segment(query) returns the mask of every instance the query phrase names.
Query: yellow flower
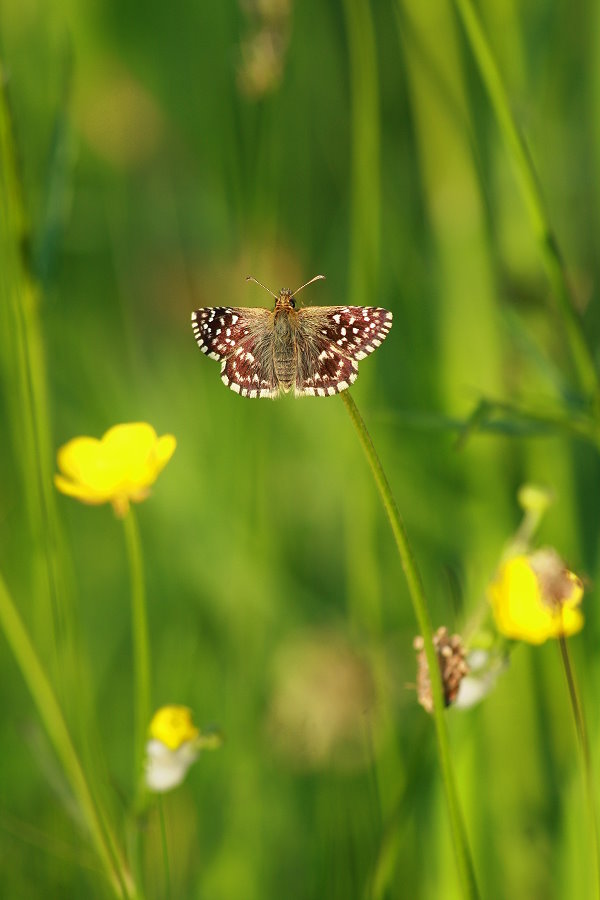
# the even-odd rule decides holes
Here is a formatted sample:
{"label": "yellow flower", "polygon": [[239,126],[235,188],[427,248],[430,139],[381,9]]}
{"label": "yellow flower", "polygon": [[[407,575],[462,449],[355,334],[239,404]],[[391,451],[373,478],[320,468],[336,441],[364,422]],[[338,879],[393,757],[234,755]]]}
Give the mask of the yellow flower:
{"label": "yellow flower", "polygon": [[193,723],[191,712],[187,707],[170,705],[160,708],[155,714],[149,727],[149,739],[146,746],[145,780],[149,789],[156,792],[165,792],[179,785],[184,779],[189,768],[197,758],[200,750],[200,732]]}
{"label": "yellow flower", "polygon": [[177,440],[171,435],[157,436],[155,430],[148,423],[129,423],[113,426],[100,440],[85,436],[74,438],[58,450],[58,466],[62,474],[55,475],[55,486],[63,493],[89,504],[101,504],[111,502],[117,515],[122,517],[127,513],[130,501],[138,502],[148,497],[149,489],[173,454]]}
{"label": "yellow flower", "polygon": [[505,637],[526,641],[533,644],[540,644],[551,638],[574,635],[583,628],[584,618],[578,607],[583,595],[582,582],[576,575],[568,570],[556,552],[551,549],[543,549],[529,555],[519,555],[502,564],[496,579],[488,589],[497,628]]}
{"label": "yellow flower", "polygon": [[149,727],[149,733],[150,737],[162,742],[169,750],[177,750],[183,743],[195,740],[199,735],[199,730],[193,723],[191,711],[187,706],[168,705],[160,708],[153,717]]}

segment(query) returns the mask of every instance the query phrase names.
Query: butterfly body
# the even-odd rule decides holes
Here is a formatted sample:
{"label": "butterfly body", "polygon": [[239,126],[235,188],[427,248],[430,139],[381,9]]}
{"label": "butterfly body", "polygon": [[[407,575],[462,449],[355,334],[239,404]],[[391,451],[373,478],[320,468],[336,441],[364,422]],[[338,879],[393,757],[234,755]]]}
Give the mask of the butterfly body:
{"label": "butterfly body", "polygon": [[278,384],[281,390],[286,393],[293,388],[295,377],[295,364],[297,333],[299,325],[299,313],[295,309],[295,304],[290,292],[282,291],[277,301],[273,312],[272,341],[273,364]]}
{"label": "butterfly body", "polygon": [[203,352],[221,362],[221,376],[223,383],[238,394],[252,398],[276,396],[294,389],[296,396],[330,396],[348,388],[358,375],[358,362],[380,345],[391,328],[392,313],[384,309],[372,307],[307,307],[296,309],[292,291],[285,289],[276,295],[275,309],[227,307],[205,307],[192,312],[192,326],[196,340]]}

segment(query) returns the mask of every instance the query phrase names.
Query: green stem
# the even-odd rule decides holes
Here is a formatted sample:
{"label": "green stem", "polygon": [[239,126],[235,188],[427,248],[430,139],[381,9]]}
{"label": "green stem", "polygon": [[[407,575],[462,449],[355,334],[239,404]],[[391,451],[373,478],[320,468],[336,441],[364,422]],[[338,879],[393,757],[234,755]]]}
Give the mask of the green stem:
{"label": "green stem", "polygon": [[146,597],[140,536],[135,514],[130,506],[123,519],[130,574],[132,613],[132,630],[134,673],[134,719],[135,723],[134,754],[134,785],[139,786],[145,744],[146,732],[150,721],[151,703],[150,676],[150,649]]}
{"label": "green stem", "polygon": [[164,810],[164,804],[162,795],[158,795],[158,809],[160,822],[161,836],[165,877],[165,896],[166,900],[170,900],[171,896],[171,884],[168,845]]}
{"label": "green stem", "polygon": [[600,899],[600,846],[598,822],[596,809],[594,780],[589,743],[584,715],[574,670],[571,663],[566,638],[562,634],[559,638],[560,652],[566,680],[580,749],[582,755],[584,780],[591,836],[596,865],[596,894]]}
{"label": "green stem", "polygon": [[135,886],[106,820],[98,811],[58,701],[3,579],[0,574],[0,623],[37,708],[38,712],[72,789],[90,833],[92,840],[110,883],[114,896],[121,898],[132,898],[136,896]]}
{"label": "green stem", "polygon": [[479,896],[474,870],[457,794],[444,715],[445,704],[438,660],[433,640],[433,633],[422,582],[406,531],[388,481],[366,426],[350,393],[347,389],[341,395],[364,450],[391,526],[408,586],[419,629],[424,641],[424,648],[430,674],[433,703],[433,714],[441,772],[447,800],[459,875],[464,897],[473,900]]}
{"label": "green stem", "polygon": [[512,112],[505,87],[497,64],[478,15],[471,0],[453,0],[461,20],[501,131],[508,146],[536,239],[539,243],[545,268],[562,317],[573,361],[581,389],[592,398],[597,399],[598,376],[591,351],[584,334],[581,321],[573,305],[565,265],[547,213],[536,171],[525,141]]}
{"label": "green stem", "polygon": [[33,597],[37,605],[35,622],[40,622],[39,637],[47,641],[55,659],[61,659],[57,638],[60,631],[59,612],[56,587],[57,575],[49,526],[49,511],[53,504],[52,482],[49,467],[51,457],[42,345],[39,332],[38,291],[29,271],[24,248],[30,236],[18,167],[13,125],[5,75],[0,62],[0,247],[2,258],[0,281],[2,355],[8,410],[16,458],[21,467],[24,499],[35,547],[44,566],[38,571],[33,567],[36,579]]}
{"label": "green stem", "polygon": [[352,135],[351,146],[351,199],[352,203],[349,286],[352,303],[365,304],[365,297],[373,296],[377,281],[380,253],[380,127],[378,73],[378,59],[374,25],[369,0],[344,0],[343,7],[348,40]]}

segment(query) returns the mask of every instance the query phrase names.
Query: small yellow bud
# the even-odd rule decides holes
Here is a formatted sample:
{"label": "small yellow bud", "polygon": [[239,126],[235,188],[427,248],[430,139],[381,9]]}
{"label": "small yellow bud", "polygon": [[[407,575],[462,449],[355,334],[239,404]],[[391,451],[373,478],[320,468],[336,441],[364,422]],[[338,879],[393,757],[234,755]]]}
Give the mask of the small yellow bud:
{"label": "small yellow bud", "polygon": [[525,484],[519,489],[517,497],[520,505],[525,512],[533,512],[542,515],[554,501],[554,497],[553,492],[546,488],[538,485],[530,484]]}

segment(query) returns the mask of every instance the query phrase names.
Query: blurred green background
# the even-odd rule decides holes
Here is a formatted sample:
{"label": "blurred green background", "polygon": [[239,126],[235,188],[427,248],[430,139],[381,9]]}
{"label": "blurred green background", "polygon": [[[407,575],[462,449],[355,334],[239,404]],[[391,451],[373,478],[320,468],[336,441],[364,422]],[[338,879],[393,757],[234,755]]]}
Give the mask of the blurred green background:
{"label": "blurred green background", "polygon": [[[48,491],[55,511],[35,519],[6,295],[21,250],[34,274],[50,424],[41,451],[49,485],[57,447],[79,433],[99,436],[115,422],[144,421],[177,437],[177,451],[138,513],[144,551],[151,633],[153,702],[190,705],[199,725],[221,727],[226,739],[219,752],[203,755],[183,786],[164,798],[173,897],[230,900],[455,897],[458,889],[431,721],[415,701],[414,617],[395,547],[360,447],[340,398],[246,402],[222,386],[217,365],[198,352],[189,324],[191,309],[207,305],[269,306],[267,294],[243,279],[249,272],[275,290],[327,274],[302,294],[302,303],[382,305],[394,312],[394,327],[381,350],[363,363],[353,394],[373,437],[417,553],[434,624],[467,631],[506,542],[519,524],[516,489],[527,480],[549,484],[557,498],[540,534],[587,580],[586,630],[571,642],[587,714],[594,762],[598,760],[598,487],[598,449],[557,429],[487,406],[459,444],[461,428],[484,399],[544,413],[581,409],[565,338],[514,168],[452,3],[263,0],[83,4],[14,0],[0,10],[0,54],[10,106],[25,219],[21,235],[9,228],[20,213],[3,158],[3,292],[0,476],[0,565],[66,709],[84,761],[124,830],[132,794],[133,704],[129,583],[122,528],[109,507],[90,508]],[[586,897],[594,884],[577,747],[556,645],[539,648],[518,647],[495,691],[478,708],[447,713],[461,798],[482,895],[487,898]],[[600,145],[600,6],[588,0],[574,4],[481,0],[480,12],[518,121],[526,135],[588,339],[596,353]],[[5,897],[105,897],[108,893],[18,669],[4,642],[1,651],[0,879]],[[69,685],[41,583],[45,543],[57,546],[57,593],[68,598],[84,678]],[[149,898],[166,897],[158,814],[153,809],[145,822],[144,890]]]}

